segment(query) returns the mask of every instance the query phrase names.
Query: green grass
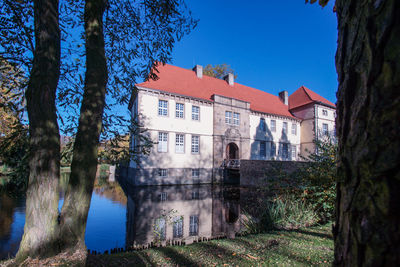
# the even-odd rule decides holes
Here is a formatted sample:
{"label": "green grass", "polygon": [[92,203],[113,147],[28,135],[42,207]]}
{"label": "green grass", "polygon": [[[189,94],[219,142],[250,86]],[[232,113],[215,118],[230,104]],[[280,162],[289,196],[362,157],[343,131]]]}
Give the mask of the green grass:
{"label": "green grass", "polygon": [[268,233],[239,237],[235,239],[227,239],[215,240],[184,246],[173,246],[109,255],[90,255],[87,260],[87,266],[178,266],[280,266],[331,266],[333,259],[333,242],[331,232],[331,224],[307,228],[302,228],[295,230],[288,230],[272,231]]}

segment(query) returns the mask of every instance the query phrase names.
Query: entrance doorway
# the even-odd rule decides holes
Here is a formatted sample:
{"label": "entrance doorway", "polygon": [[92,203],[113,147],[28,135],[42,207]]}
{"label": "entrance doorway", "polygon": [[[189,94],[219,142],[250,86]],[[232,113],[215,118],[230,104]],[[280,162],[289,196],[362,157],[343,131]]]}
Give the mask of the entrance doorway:
{"label": "entrance doorway", "polygon": [[238,146],[234,143],[229,143],[226,148],[226,158],[229,160],[235,159],[239,159],[239,150]]}

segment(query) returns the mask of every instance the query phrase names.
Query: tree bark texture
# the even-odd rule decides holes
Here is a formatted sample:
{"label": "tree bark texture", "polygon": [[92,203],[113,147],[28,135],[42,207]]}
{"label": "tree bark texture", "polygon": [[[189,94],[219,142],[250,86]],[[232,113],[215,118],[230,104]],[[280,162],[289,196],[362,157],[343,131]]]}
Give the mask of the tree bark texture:
{"label": "tree bark texture", "polygon": [[60,140],[55,101],[60,69],[60,38],[58,0],[35,0],[34,5],[34,14],[35,46],[33,65],[26,94],[27,106],[29,121],[30,147],[30,158],[29,165],[30,171],[26,202],[26,216],[24,234],[17,255],[17,259],[21,260],[29,256],[33,257],[51,255],[56,249],[55,243],[58,236],[58,203],[59,197],[58,188],[60,173]]}
{"label": "tree bark texture", "polygon": [[73,151],[73,158],[71,166],[71,173],[61,213],[61,250],[82,249],[86,249],[84,238],[88,213],[97,169],[97,163],[99,138],[102,127],[102,120],[105,103],[105,99],[107,79],[107,68],[105,55],[103,27],[103,14],[105,10],[105,0],[87,0],[85,4],[84,18],[85,22],[86,69],[84,93],[80,113],[79,124],[74,146]]}
{"label": "tree bark texture", "polygon": [[336,60],[339,84],[338,103],[337,131],[339,138],[339,180],[337,190],[337,215],[334,229],[335,253],[335,265],[346,266],[399,266],[400,262],[400,132],[400,0],[336,0],[339,33]]}

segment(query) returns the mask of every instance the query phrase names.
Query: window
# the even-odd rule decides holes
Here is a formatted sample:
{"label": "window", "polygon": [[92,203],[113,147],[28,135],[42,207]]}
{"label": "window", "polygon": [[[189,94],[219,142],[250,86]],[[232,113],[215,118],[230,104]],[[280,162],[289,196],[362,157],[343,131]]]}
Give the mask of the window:
{"label": "window", "polygon": [[291,147],[291,152],[292,160],[296,160],[297,153],[296,152],[296,147],[297,146],[293,145]]}
{"label": "window", "polygon": [[297,135],[297,125],[294,123],[292,123],[292,127],[291,132],[293,135]]}
{"label": "window", "polygon": [[192,136],[191,141],[191,153],[196,154],[200,153],[199,152],[199,136]]}
{"label": "window", "polygon": [[194,215],[190,216],[189,235],[192,236],[198,235],[199,221],[198,215]]}
{"label": "window", "polygon": [[265,120],[264,118],[260,118],[260,130],[262,131],[266,131],[266,127]]}
{"label": "window", "polygon": [[176,118],[184,118],[184,104],[180,103],[176,103]]}
{"label": "window", "polygon": [[270,155],[271,157],[275,157],[276,153],[276,144],[272,142],[271,143],[271,148]]}
{"label": "window", "polygon": [[328,135],[329,131],[328,133],[328,124],[323,123],[322,125],[323,127],[323,135]]}
{"label": "window", "polygon": [[262,141],[260,143],[260,157],[265,157],[266,155],[266,142]]}
{"label": "window", "polygon": [[167,177],[167,169],[158,169],[158,176],[161,177]]}
{"label": "window", "polygon": [[287,143],[283,143],[281,147],[282,147],[282,158],[284,159],[288,159],[288,145]]}
{"label": "window", "polygon": [[163,193],[159,194],[159,200],[162,201],[166,201],[167,199],[167,192],[161,192]]}
{"label": "window", "polygon": [[156,234],[160,241],[161,240],[165,240],[166,238],[166,219],[164,218],[158,218],[155,223],[154,228]]}
{"label": "window", "polygon": [[328,111],[324,109],[323,111],[322,109],[322,113],[324,116],[328,116]]}
{"label": "window", "polygon": [[159,116],[168,116],[168,101],[164,100],[159,100],[158,113]]}
{"label": "window", "polygon": [[272,132],[276,132],[276,121],[275,120],[271,120],[271,130]]}
{"label": "window", "polygon": [[192,169],[192,177],[194,178],[198,178],[199,176],[200,170],[198,169]]}
{"label": "window", "polygon": [[178,238],[183,236],[183,218],[182,216],[180,217],[176,217],[174,218],[173,229],[173,236],[174,238]]}
{"label": "window", "polygon": [[192,120],[197,120],[198,122],[200,115],[200,108],[197,106],[192,106]]}
{"label": "window", "polygon": [[182,134],[176,134],[176,140],[175,149],[176,153],[184,153],[184,135]]}
{"label": "window", "polygon": [[191,198],[194,200],[199,199],[199,192],[197,191],[192,191]]}
{"label": "window", "polygon": [[231,124],[232,122],[232,112],[230,111],[226,111],[225,114],[225,123],[227,124]]}
{"label": "window", "polygon": [[159,132],[158,141],[158,152],[167,152],[168,146],[168,133],[163,132]]}
{"label": "window", "polygon": [[240,114],[235,112],[233,114],[233,124],[235,125],[239,125],[240,123]]}
{"label": "window", "polygon": [[287,134],[288,123],[287,122],[283,122],[282,128],[282,132],[285,134]]}

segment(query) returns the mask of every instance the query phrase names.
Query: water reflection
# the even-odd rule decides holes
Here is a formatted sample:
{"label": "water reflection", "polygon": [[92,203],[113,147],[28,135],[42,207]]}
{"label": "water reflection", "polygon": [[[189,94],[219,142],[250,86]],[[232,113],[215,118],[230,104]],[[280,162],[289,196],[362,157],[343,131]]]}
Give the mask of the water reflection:
{"label": "water reflection", "polygon": [[0,259],[4,259],[13,256],[17,252],[19,245],[21,239],[23,234],[23,229],[25,221],[25,201],[23,197],[14,196],[10,196],[3,192],[4,193],[0,193]]}
{"label": "water reflection", "polygon": [[126,246],[145,246],[152,243],[163,245],[174,243],[182,243],[189,244],[201,238],[208,238],[220,236],[234,237],[236,232],[240,231],[240,189],[233,187],[223,187],[207,185],[183,185],[179,186],[161,186],[135,187],[123,186],[127,197],[127,209],[126,242]]}
{"label": "water reflection", "polygon": [[[262,199],[259,193],[250,190],[232,186],[190,185],[133,187],[124,185],[120,186],[117,182],[102,181],[98,180],[94,189],[89,212],[85,239],[88,249],[103,252],[118,247],[145,246],[149,245],[188,244],[205,238],[220,237],[226,237],[233,238],[246,223],[247,216],[256,217],[260,211],[255,199]],[[25,218],[25,197],[13,198],[3,193],[0,197],[0,260],[15,255],[22,237]],[[66,184],[67,177],[63,176],[61,184]],[[59,205],[61,209],[63,195],[62,191]]]}

